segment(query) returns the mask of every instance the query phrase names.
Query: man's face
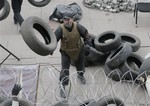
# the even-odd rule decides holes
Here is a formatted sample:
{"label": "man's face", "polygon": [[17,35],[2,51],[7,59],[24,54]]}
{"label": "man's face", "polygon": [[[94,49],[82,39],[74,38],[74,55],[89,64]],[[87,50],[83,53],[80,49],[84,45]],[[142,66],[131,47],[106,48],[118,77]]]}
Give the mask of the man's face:
{"label": "man's face", "polygon": [[72,26],[73,20],[72,18],[67,18],[63,19],[63,22],[66,27],[70,28]]}

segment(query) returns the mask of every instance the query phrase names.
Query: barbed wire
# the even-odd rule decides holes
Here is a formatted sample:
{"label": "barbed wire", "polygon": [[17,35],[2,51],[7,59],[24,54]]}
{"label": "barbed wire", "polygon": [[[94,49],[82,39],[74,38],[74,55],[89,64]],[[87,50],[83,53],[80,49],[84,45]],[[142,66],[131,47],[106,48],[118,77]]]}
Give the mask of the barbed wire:
{"label": "barbed wire", "polygon": [[109,95],[113,97],[117,97],[121,100],[122,100],[124,104],[134,106],[139,106],[143,105],[145,106],[150,104],[149,97],[149,96],[146,90],[141,86],[144,86],[136,83],[132,80],[124,81],[125,80],[115,81],[105,75],[105,69],[101,68],[95,70],[91,70],[92,68],[87,69],[85,73],[85,77],[87,81],[86,85],[81,85],[78,80],[76,70],[74,67],[71,67],[69,76],[70,82],[66,89],[68,96],[66,99],[62,98],[59,93],[60,92],[59,77],[60,71],[60,67],[50,66],[51,65],[47,66],[40,67],[40,71],[38,67],[39,66],[31,66],[21,67],[11,68],[13,67],[5,68],[1,68],[0,71],[0,89],[1,95],[5,96],[6,98],[10,98],[11,96],[11,90],[14,84],[20,82],[22,82],[22,93],[19,97],[27,100],[33,104],[33,105],[36,104],[36,106],[51,106],[59,102],[61,102],[66,101],[69,106],[85,103],[83,102],[90,99],[97,101],[101,98],[105,96]]}

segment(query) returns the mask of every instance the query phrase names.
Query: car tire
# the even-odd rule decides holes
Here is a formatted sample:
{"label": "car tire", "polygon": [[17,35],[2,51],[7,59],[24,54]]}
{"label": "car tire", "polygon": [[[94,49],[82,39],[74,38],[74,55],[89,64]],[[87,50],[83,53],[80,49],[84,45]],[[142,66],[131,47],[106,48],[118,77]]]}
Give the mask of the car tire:
{"label": "car tire", "polygon": [[128,42],[131,46],[133,50],[133,52],[135,52],[139,50],[141,43],[140,39],[137,37],[131,34],[127,33],[120,33],[121,38],[122,42]]}
{"label": "car tire", "polygon": [[89,53],[90,54],[86,56],[86,60],[91,62],[94,63],[105,63],[106,59],[108,55],[109,54],[102,53],[104,52],[97,51],[94,47],[90,47]]}
{"label": "car tire", "polygon": [[[108,52],[113,50],[117,48],[121,45],[122,41],[121,43],[121,37],[120,37],[118,32],[114,31],[107,31],[105,32],[104,32],[97,36],[94,41],[95,47],[98,51],[104,52]],[[110,40],[112,41],[109,41]]]}
{"label": "car tire", "polygon": [[121,100],[117,97],[112,97],[111,95],[109,96],[105,96],[99,99],[97,103],[97,106],[108,106],[110,104],[115,104],[117,106],[125,106],[122,100]]}
{"label": "car tire", "polygon": [[[30,48],[32,50],[36,53],[42,56],[44,56],[54,53],[52,52],[56,49],[57,43],[56,37],[54,33],[48,24],[43,21],[43,20],[38,17],[33,16],[31,17],[30,17],[23,21],[23,23],[22,23],[20,32],[25,42]],[[37,37],[34,31],[35,28],[40,34],[41,34],[45,41],[45,43],[41,42]]]}
{"label": "car tire", "polygon": [[112,69],[114,69],[118,67],[120,65],[131,55],[132,51],[132,49],[130,45],[128,44],[130,43],[125,43],[121,45],[108,56],[106,60],[106,63],[108,66],[109,67]]}
{"label": "car tire", "polygon": [[28,2],[34,6],[38,7],[42,7],[47,5],[47,3],[48,5],[51,0],[43,0],[39,2],[34,0],[28,0]]}
{"label": "car tire", "polygon": [[104,66],[105,70],[104,71],[107,77],[110,78],[115,81],[119,81],[122,80],[122,76],[123,74],[122,73],[118,68],[114,69],[109,68],[106,64]]}
{"label": "car tire", "polygon": [[132,53],[126,60],[123,64],[119,66],[120,71],[123,73],[123,79],[128,80],[133,80],[133,81],[137,79],[138,75],[139,68],[140,68],[143,62],[143,58],[140,56],[134,53]]}
{"label": "car tire", "polygon": [[10,5],[8,1],[6,0],[4,1],[4,5],[2,13],[0,15],[0,21],[1,21],[8,17],[8,16],[10,12]]}

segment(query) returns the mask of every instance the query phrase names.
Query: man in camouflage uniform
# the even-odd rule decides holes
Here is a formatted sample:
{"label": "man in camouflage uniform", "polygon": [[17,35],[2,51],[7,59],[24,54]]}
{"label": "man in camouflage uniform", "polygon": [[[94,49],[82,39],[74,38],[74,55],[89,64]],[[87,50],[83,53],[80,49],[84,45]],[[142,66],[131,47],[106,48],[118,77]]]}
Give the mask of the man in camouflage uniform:
{"label": "man in camouflage uniform", "polygon": [[[84,46],[83,42],[84,40],[84,44],[85,43],[91,44],[89,39],[91,38],[89,34],[87,29],[83,26],[78,23],[77,23],[73,21],[73,17],[69,14],[68,14],[63,17],[63,24],[58,27],[55,32],[56,37],[58,42],[61,38],[60,54],[61,52],[61,66],[62,66],[60,74],[60,79],[59,77],[61,89],[60,90],[60,95],[64,98],[66,98],[65,90],[65,86],[67,86],[69,82],[69,69],[71,61],[74,61],[77,72],[77,76],[81,84],[86,84],[86,79],[84,77],[85,68],[84,65],[85,58],[84,49],[83,50]],[[83,41],[82,41],[81,37],[82,39],[83,37]]]}

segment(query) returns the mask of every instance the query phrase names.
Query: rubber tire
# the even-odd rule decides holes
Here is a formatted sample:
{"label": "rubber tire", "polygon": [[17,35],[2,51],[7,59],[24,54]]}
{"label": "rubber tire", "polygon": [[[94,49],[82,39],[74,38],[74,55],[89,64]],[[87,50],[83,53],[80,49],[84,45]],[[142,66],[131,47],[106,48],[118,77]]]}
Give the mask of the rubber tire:
{"label": "rubber tire", "polygon": [[28,2],[34,6],[38,7],[42,7],[47,5],[47,3],[48,5],[51,0],[45,0],[38,2],[34,0],[28,0]]}
{"label": "rubber tire", "polygon": [[[107,31],[105,32],[104,32],[97,36],[94,41],[95,47],[98,51],[104,52],[108,52],[113,50],[117,48],[122,44],[121,37],[120,37],[118,32],[114,31]],[[112,40],[113,41],[106,42],[104,42],[108,40]]]}
{"label": "rubber tire", "polygon": [[[19,99],[18,102],[19,102],[19,106],[33,106],[31,103],[25,100],[21,99]],[[3,101],[0,105],[1,106],[12,106],[12,100],[11,99],[7,99]]]}
{"label": "rubber tire", "polygon": [[107,106],[109,104],[116,104],[116,106],[125,106],[122,100],[121,100],[117,97],[105,96],[101,98],[98,100],[98,101],[96,106]]}
{"label": "rubber tire", "polygon": [[132,48],[131,47],[129,44],[130,43],[122,43],[124,44],[120,45],[120,47],[119,47],[108,56],[106,60],[106,63],[108,66],[109,67],[112,69],[114,69],[118,67],[120,65],[130,56],[132,52]]}
{"label": "rubber tire", "polygon": [[133,52],[135,52],[139,50],[141,43],[140,39],[137,37],[131,34],[127,33],[120,33],[120,35],[123,43],[124,42],[128,42],[131,46],[133,50]]}
{"label": "rubber tire", "polygon": [[139,77],[143,77],[144,78],[144,82],[148,81],[147,80],[147,76],[150,75],[150,64],[149,66],[150,61],[150,57],[149,57],[145,59],[142,64],[140,68],[138,73]]}
{"label": "rubber tire", "polygon": [[140,56],[134,53],[132,53],[126,60],[123,64],[119,66],[120,71],[123,73],[123,79],[128,80],[136,80],[138,76],[138,70],[140,69],[135,70],[134,68],[133,70],[133,66],[132,68],[130,64],[132,62],[133,63],[134,62],[138,68],[140,68],[143,62],[143,58]]}
{"label": "rubber tire", "polygon": [[88,48],[90,49],[88,50],[89,54],[84,57],[86,57],[86,61],[88,61],[90,63],[95,63],[93,64],[97,63],[95,64],[99,63],[97,64],[101,63],[105,63],[106,59],[109,54],[108,53],[104,53],[99,51],[95,49],[95,46],[94,41],[96,37],[96,35],[92,34],[89,35],[92,37],[93,48],[92,46]]}
{"label": "rubber tire", "polygon": [[115,81],[120,81],[122,78],[123,73],[122,75],[122,73],[118,68],[114,69],[109,68],[106,64],[104,66],[105,70],[104,71],[107,77],[108,77]]}
{"label": "rubber tire", "polygon": [[[42,56],[44,56],[54,53],[52,52],[56,49],[57,43],[56,37],[54,33],[48,24],[43,21],[43,20],[38,17],[34,16],[33,16],[31,17],[30,17],[23,21],[23,24],[22,22],[20,33],[21,33],[23,38],[25,42],[30,48],[32,50],[36,53]],[[34,28],[35,29],[41,34],[44,39],[46,44],[42,43],[36,36],[34,32]]]}
{"label": "rubber tire", "polygon": [[6,0],[4,1],[4,5],[2,13],[0,15],[0,21],[1,21],[8,17],[8,16],[10,12],[10,5],[8,1]]}
{"label": "rubber tire", "polygon": [[104,52],[97,51],[94,47],[90,47],[89,54],[90,55],[86,56],[86,60],[93,63],[105,63],[106,59],[108,55],[109,54],[102,53]]}

